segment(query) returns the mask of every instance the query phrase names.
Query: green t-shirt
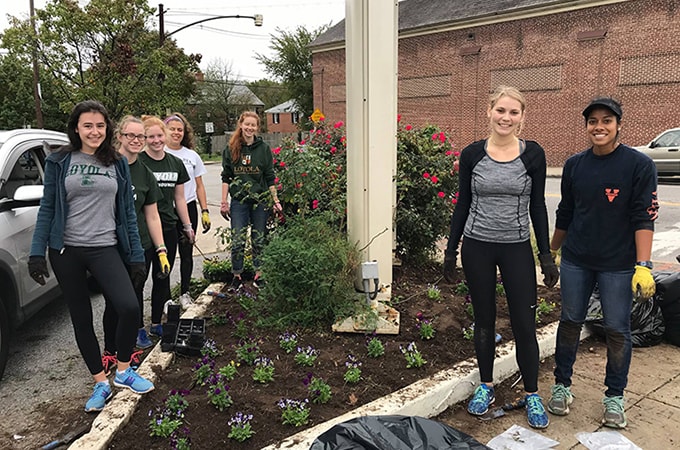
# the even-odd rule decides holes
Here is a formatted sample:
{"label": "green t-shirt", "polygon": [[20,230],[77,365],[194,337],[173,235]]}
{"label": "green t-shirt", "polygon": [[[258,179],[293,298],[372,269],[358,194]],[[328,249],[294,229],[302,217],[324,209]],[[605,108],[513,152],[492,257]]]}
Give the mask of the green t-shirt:
{"label": "green t-shirt", "polygon": [[129,165],[131,176],[133,195],[137,220],[142,247],[146,250],[152,247],[153,244],[150,235],[143,210],[145,205],[151,205],[157,203],[163,198],[153,173],[141,162],[138,160]]}
{"label": "green t-shirt", "polygon": [[190,179],[183,162],[178,158],[168,153],[160,160],[155,160],[143,151],[138,158],[152,171],[162,193],[162,198],[157,204],[162,224],[164,230],[170,230],[175,228],[178,220],[175,210],[174,198],[175,192],[175,187],[179,184],[184,184]]}

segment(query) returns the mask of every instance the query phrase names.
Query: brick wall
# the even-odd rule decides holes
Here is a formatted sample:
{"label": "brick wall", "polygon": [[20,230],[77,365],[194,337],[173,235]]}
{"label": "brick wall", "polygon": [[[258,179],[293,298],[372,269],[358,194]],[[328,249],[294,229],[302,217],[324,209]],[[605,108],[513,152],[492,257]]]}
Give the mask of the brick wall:
{"label": "brick wall", "polygon": [[293,122],[292,113],[284,112],[278,113],[279,119],[279,123],[274,123],[274,113],[266,113],[267,121],[267,131],[271,133],[296,133],[298,130],[298,124]]}
{"label": "brick wall", "polygon": [[[632,146],[646,143],[664,129],[680,126],[680,0],[631,0],[626,2],[568,12],[401,39],[399,43],[399,90],[398,109],[403,122],[416,125],[435,124],[449,131],[460,148],[477,139],[485,137],[488,130],[486,111],[489,94],[498,83],[518,86],[527,96],[528,108],[522,137],[538,141],[546,150],[549,166],[560,166],[570,155],[588,146],[581,111],[593,96],[612,95],[621,100],[624,112],[621,141]],[[331,120],[345,120],[345,49],[314,53],[314,103]]]}

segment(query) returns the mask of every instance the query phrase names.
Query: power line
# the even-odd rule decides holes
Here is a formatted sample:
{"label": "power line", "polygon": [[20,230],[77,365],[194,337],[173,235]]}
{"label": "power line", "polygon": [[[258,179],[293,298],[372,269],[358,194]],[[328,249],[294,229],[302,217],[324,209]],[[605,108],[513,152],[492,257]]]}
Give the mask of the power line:
{"label": "power line", "polygon": [[[263,40],[269,40],[270,38],[268,35],[256,34],[251,33],[239,32],[212,27],[204,25],[198,25],[191,28],[195,30],[197,29],[205,31],[214,32],[236,37],[244,37]],[[183,26],[187,24],[168,21],[166,19],[165,24],[169,24],[179,26]]]}

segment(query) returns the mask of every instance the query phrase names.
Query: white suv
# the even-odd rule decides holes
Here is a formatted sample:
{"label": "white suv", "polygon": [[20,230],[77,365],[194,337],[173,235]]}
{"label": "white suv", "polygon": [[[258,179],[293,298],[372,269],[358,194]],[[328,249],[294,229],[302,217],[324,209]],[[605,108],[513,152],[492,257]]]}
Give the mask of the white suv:
{"label": "white suv", "polygon": [[52,131],[32,129],[0,131],[0,341],[0,378],[2,378],[8,357],[10,338],[12,331],[59,294],[56,278],[52,273],[45,286],[38,285],[28,274],[27,262],[39,204],[42,195],[45,159],[49,152],[69,142],[66,134]]}

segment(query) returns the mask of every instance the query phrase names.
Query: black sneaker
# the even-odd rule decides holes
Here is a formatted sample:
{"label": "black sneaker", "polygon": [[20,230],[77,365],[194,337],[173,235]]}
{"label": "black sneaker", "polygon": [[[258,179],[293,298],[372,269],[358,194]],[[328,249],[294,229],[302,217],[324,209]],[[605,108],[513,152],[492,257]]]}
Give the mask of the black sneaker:
{"label": "black sneaker", "polygon": [[261,276],[260,278],[253,280],[253,286],[257,288],[258,289],[263,289],[265,285],[265,281]]}
{"label": "black sneaker", "polygon": [[234,276],[231,283],[230,287],[228,288],[228,292],[233,293],[237,292],[241,287],[243,285],[242,280],[239,276]]}

